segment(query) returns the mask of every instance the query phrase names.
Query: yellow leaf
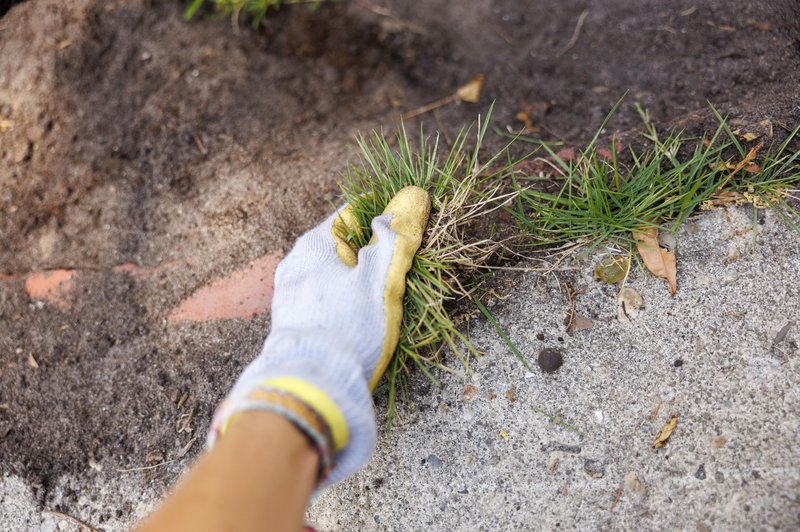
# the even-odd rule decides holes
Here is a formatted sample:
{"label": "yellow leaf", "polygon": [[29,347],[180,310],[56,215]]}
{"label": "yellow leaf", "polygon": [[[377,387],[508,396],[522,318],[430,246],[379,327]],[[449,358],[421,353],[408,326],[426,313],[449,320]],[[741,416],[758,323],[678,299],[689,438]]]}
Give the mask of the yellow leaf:
{"label": "yellow leaf", "polygon": [[672,416],[668,422],[663,426],[656,438],[653,444],[653,448],[658,449],[664,447],[667,442],[675,430],[677,426],[678,420],[678,416]]}
{"label": "yellow leaf", "polygon": [[476,103],[479,101],[483,85],[486,77],[482,74],[478,74],[469,82],[457,90],[456,95],[458,99],[465,102],[472,103]]}
{"label": "yellow leaf", "polygon": [[670,294],[675,295],[677,288],[677,263],[675,249],[664,249],[659,246],[658,241],[658,229],[653,227],[632,232],[632,235],[637,245],[637,249],[647,269],[656,276],[667,280],[669,287]]}

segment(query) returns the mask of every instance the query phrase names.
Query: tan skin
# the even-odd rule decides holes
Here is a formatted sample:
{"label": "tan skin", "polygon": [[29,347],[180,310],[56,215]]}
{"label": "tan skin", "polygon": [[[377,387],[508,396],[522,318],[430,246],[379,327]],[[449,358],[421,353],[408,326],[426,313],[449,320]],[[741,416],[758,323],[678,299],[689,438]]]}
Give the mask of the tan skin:
{"label": "tan skin", "polygon": [[270,412],[248,411],[238,416],[211,450],[200,458],[189,474],[160,508],[137,529],[141,532],[170,531],[213,532],[234,531],[298,531],[302,529],[305,510],[314,488],[320,457],[305,435],[290,422],[279,415]]}

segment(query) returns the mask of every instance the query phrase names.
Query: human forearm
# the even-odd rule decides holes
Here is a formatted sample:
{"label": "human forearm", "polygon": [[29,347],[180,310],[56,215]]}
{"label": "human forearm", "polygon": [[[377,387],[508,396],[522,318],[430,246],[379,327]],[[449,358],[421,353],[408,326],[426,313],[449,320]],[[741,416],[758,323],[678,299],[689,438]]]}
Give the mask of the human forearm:
{"label": "human forearm", "polygon": [[140,532],[171,531],[185,530],[194,532],[234,530],[238,531],[255,530],[296,531],[301,529],[305,509],[315,484],[319,462],[319,455],[308,439],[297,427],[280,415],[269,412],[249,411],[241,413],[210,452],[201,457],[191,472],[180,484],[164,505],[143,524]]}

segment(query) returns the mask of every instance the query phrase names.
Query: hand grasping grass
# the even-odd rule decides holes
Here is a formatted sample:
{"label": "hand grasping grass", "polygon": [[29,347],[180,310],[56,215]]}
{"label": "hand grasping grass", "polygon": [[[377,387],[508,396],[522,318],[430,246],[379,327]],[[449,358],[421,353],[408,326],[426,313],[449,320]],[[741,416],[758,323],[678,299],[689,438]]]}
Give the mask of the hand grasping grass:
{"label": "hand grasping grass", "polygon": [[457,327],[449,312],[453,303],[469,296],[479,274],[503,247],[503,243],[489,237],[474,236],[472,229],[475,223],[512,200],[515,193],[501,193],[501,187],[511,173],[512,165],[503,161],[503,151],[481,162],[480,151],[486,128],[486,122],[478,130],[476,146],[471,150],[467,148],[468,132],[460,132],[449,152],[441,158],[438,139],[429,140],[421,133],[417,145],[413,147],[404,127],[396,134],[396,150],[379,134],[357,140],[362,153],[360,164],[351,167],[342,186],[343,195],[358,220],[358,228],[346,236],[357,247],[365,246],[371,236],[370,223],[373,217],[380,215],[391,198],[404,187],[414,185],[427,190],[431,197],[432,211],[426,234],[407,276],[404,315],[398,347],[388,370],[390,420],[394,413],[396,393],[409,366],[414,364],[435,382],[430,370],[433,366],[443,368],[440,355],[443,348],[448,347],[468,364],[468,353],[478,353],[468,339]]}

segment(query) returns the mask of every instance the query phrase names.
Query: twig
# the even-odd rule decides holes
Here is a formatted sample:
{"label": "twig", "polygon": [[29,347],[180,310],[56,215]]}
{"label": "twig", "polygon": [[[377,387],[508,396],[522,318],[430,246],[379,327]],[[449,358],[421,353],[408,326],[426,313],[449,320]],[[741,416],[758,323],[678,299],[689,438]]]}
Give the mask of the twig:
{"label": "twig", "polygon": [[620,484],[615,493],[615,497],[610,506],[608,511],[613,512],[616,506],[620,502],[621,498],[624,488],[624,479]]}
{"label": "twig", "polygon": [[379,16],[386,17],[390,19],[403,29],[416,34],[423,35],[427,34],[426,30],[421,26],[400,17],[395,13],[389,9],[381,6],[377,6],[362,0],[356,2],[356,4]]}
{"label": "twig", "polygon": [[575,45],[580,35],[581,30],[586,18],[588,15],[588,9],[585,9],[579,16],[572,36],[568,42],[556,55],[556,57],[561,57]]}
{"label": "twig", "polygon": [[453,94],[448,96],[401,115],[401,120],[404,121],[444,106],[457,100],[458,98],[457,94]]}
{"label": "twig", "polygon": [[586,292],[579,290],[573,291],[566,282],[563,285],[567,296],[570,307],[570,311],[567,324],[566,325],[566,331],[571,334],[572,332],[572,328],[576,311],[576,307],[575,296],[584,294]]}
{"label": "twig", "polygon": [[159,467],[173,463],[179,460],[178,458],[166,461],[150,466],[145,466],[133,468],[119,469],[116,471],[121,472],[130,472],[150,470],[155,469]]}
{"label": "twig", "polygon": [[87,530],[90,532],[97,532],[97,529],[96,529],[85,522],[79,519],[69,515],[46,507],[43,511],[51,514],[60,518],[65,519],[74,523],[80,527],[81,532]]}
{"label": "twig", "polygon": [[240,36],[239,19],[242,5],[238,5],[232,10],[231,15],[231,28],[235,36],[238,37]]}
{"label": "twig", "polygon": [[195,143],[195,144],[202,155],[206,155],[208,154],[208,150],[205,146],[201,138],[198,134],[194,133],[193,134],[193,139]]}
{"label": "twig", "polygon": [[496,24],[494,28],[496,32],[508,45],[512,46],[516,46],[514,39],[498,25]]}

